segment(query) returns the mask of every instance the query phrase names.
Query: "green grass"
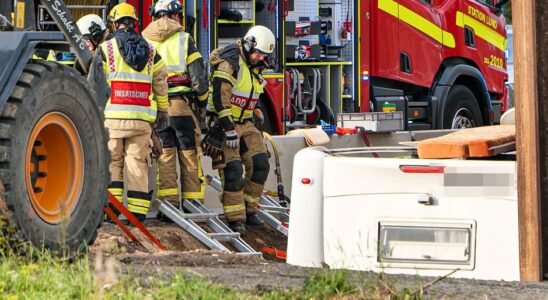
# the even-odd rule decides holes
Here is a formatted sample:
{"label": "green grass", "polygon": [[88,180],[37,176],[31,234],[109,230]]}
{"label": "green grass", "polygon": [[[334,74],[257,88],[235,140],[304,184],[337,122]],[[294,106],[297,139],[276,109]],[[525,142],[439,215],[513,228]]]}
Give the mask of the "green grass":
{"label": "green grass", "polygon": [[261,296],[265,299],[329,299],[339,297],[346,297],[350,296],[371,298],[373,295],[373,289],[369,288],[365,292],[356,286],[348,281],[347,272],[338,270],[332,271],[325,270],[315,275],[311,276],[306,282],[304,287],[300,289],[287,291],[277,291],[266,293]]}
{"label": "green grass", "polygon": [[348,272],[339,270],[320,270],[305,281],[304,287],[291,290],[263,291],[238,291],[213,283],[201,278],[185,276],[179,273],[171,276],[157,274],[148,277],[138,276],[131,270],[121,271],[117,262],[112,268],[97,269],[91,266],[87,256],[83,256],[71,262],[56,257],[42,251],[30,250],[24,256],[8,251],[0,254],[0,299],[273,299],[326,299],[339,298],[362,299],[422,299],[422,293],[415,293],[409,289],[398,290],[381,276],[376,282],[362,282],[358,284],[348,279]]}
{"label": "green grass", "polygon": [[83,299],[93,294],[93,277],[86,260],[82,259],[70,264],[53,259],[49,259],[47,255],[40,255],[40,257],[33,259],[19,258],[12,256],[5,256],[0,259],[0,293],[7,299],[50,299],[54,298],[61,299]]}
{"label": "green grass", "polygon": [[274,299],[325,299],[338,298],[361,299],[422,299],[422,293],[413,292],[409,289],[398,290],[382,274],[375,283],[348,279],[348,271],[322,269],[305,281],[305,285],[297,289],[269,291],[239,291],[220,285],[212,283],[202,278],[185,276],[180,273],[171,276],[161,274],[145,277],[130,269],[120,267],[120,263],[113,259],[103,261],[98,259],[90,264],[89,257],[85,254],[71,260],[53,255],[45,251],[41,251],[9,237],[11,233],[0,225],[0,299]]}
{"label": "green grass", "polygon": [[[113,274],[106,272],[96,272],[90,265],[86,255],[72,262],[52,257],[46,253],[34,253],[32,258],[9,255],[3,255],[0,259],[0,294],[2,299],[96,299],[100,298],[109,299],[237,299],[247,298],[247,295],[221,286],[212,284],[202,279],[189,278],[178,274],[169,278],[162,278],[158,276],[146,278],[138,277],[131,273],[123,273],[118,270]],[[115,279],[109,282],[108,276]]]}

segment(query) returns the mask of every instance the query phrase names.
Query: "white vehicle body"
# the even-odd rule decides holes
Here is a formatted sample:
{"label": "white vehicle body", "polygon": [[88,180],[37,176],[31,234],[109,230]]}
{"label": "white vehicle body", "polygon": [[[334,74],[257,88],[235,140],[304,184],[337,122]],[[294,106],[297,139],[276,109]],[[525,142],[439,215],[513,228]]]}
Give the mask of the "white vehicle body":
{"label": "white vehicle body", "polygon": [[323,263],[336,268],[390,273],[417,274],[423,276],[443,276],[458,268],[452,277],[501,280],[519,280],[518,216],[515,161],[477,160],[432,160],[401,158],[373,158],[346,151],[328,150],[324,148],[308,148],[298,152],[294,159],[291,196],[291,216],[289,230],[287,260],[289,264],[311,267],[321,267]]}

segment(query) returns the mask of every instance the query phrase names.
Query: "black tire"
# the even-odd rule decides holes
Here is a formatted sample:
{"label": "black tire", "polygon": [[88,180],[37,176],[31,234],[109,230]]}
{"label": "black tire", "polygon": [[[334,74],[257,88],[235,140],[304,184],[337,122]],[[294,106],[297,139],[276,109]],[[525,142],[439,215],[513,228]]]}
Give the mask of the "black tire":
{"label": "black tire", "polygon": [[[5,200],[13,222],[21,239],[29,241],[38,248],[45,247],[57,253],[75,253],[83,249],[94,241],[97,229],[102,222],[106,200],[106,191],[109,180],[108,166],[109,158],[106,132],[103,125],[103,117],[97,106],[94,93],[82,76],[72,69],[59,64],[43,61],[30,61],[25,68],[11,96],[4,106],[0,119],[0,177],[6,189]],[[64,178],[61,171],[63,167],[76,165],[68,162],[62,166],[55,164],[61,150],[55,152],[58,137],[66,137],[61,143],[79,154],[76,158],[83,158],[83,163],[74,158],[83,167],[73,173],[79,179],[70,179],[66,189],[75,186],[76,196],[57,200],[60,221],[47,220],[36,208],[42,200],[31,200],[32,195],[46,195],[53,190],[64,190],[49,187],[60,178]],[[50,115],[59,116],[67,120],[78,143],[72,143],[69,137],[53,122],[42,131],[37,131],[40,123]],[[37,151],[35,147],[44,147],[50,155],[36,155]],[[27,147],[34,131],[42,134],[32,140],[31,152]],[[43,166],[41,160],[54,166],[38,174]],[[36,187],[37,179],[42,177],[45,181],[44,188]],[[65,203],[70,204],[70,212],[62,212]],[[48,135],[47,130],[56,130],[56,135]],[[56,143],[51,139],[47,140],[50,136],[55,136]]]}
{"label": "black tire", "polygon": [[473,93],[468,87],[461,85],[454,85],[449,91],[443,113],[443,129],[458,129],[482,126],[483,122],[480,109],[476,98]]}

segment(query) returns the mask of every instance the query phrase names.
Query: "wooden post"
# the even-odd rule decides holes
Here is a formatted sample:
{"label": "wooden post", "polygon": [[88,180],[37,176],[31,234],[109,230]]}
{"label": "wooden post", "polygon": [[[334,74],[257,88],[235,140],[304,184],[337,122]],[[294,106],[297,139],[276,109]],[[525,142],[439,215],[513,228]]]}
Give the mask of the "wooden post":
{"label": "wooden post", "polygon": [[548,188],[547,164],[548,144],[548,104],[548,80],[547,76],[548,60],[548,38],[546,34],[548,18],[548,5],[546,1],[522,0],[512,2],[514,48],[515,60],[515,94],[517,141],[518,203],[519,217],[520,261],[520,276],[522,281],[541,281],[548,270],[546,266],[548,262]]}

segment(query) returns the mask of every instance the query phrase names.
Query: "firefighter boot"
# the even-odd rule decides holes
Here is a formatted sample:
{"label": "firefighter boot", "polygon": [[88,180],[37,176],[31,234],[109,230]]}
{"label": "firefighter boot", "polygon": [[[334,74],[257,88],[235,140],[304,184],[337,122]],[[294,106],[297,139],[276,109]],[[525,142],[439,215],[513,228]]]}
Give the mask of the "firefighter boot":
{"label": "firefighter boot", "polygon": [[265,223],[257,216],[257,213],[252,213],[247,215],[246,222],[247,225],[253,227],[263,227]]}
{"label": "firefighter boot", "polygon": [[[133,214],[141,224],[146,220],[147,216],[146,214],[134,213]],[[123,220],[124,225],[134,227],[136,226],[133,223],[126,219],[127,220]]]}
{"label": "firefighter boot", "polygon": [[241,236],[244,235],[246,230],[244,225],[242,221],[230,221],[229,224],[230,229],[235,232],[240,233]]}

